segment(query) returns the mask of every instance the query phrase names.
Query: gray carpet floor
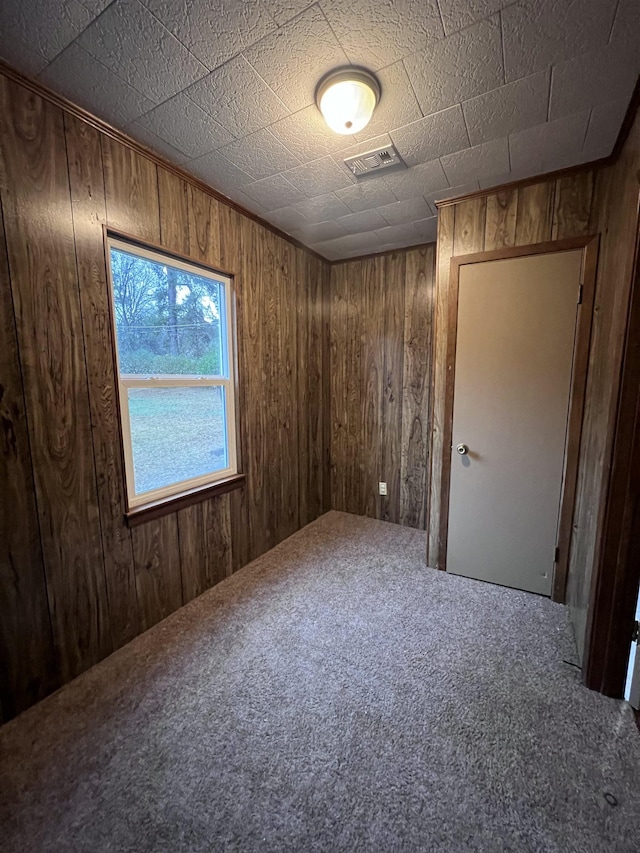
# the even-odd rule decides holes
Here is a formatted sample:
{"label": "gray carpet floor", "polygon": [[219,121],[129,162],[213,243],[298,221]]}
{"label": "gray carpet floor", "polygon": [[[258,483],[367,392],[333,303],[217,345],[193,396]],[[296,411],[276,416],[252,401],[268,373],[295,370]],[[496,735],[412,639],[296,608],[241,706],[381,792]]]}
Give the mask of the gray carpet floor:
{"label": "gray carpet floor", "polygon": [[562,661],[576,659],[564,608],[539,597],[425,569],[425,533],[340,513],[327,514],[0,730],[0,848],[5,851],[296,851],[633,851],[640,850],[640,739],[629,706],[583,689],[577,670]]}

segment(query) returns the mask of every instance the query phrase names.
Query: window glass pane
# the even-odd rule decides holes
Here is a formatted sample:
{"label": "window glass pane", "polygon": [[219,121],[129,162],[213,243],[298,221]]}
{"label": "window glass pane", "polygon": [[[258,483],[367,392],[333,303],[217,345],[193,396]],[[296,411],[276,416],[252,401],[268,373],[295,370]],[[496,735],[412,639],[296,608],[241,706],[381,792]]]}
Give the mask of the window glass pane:
{"label": "window glass pane", "polygon": [[135,485],[135,493],[139,494],[228,468],[228,445],[225,423],[225,389],[219,386],[196,387],[128,388],[128,397]]}
{"label": "window glass pane", "polygon": [[195,375],[200,376],[227,375],[225,363],[224,285],[210,278],[111,247],[111,264],[120,369],[121,374],[150,375]]}

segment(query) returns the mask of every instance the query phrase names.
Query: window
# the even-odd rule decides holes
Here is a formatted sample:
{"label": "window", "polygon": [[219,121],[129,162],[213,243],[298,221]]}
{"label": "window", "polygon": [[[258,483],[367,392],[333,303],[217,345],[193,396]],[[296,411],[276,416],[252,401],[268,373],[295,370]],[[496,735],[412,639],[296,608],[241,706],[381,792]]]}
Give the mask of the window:
{"label": "window", "polygon": [[110,236],[108,242],[113,315],[115,320],[118,381],[128,504],[129,510],[237,475],[231,279],[214,271]]}

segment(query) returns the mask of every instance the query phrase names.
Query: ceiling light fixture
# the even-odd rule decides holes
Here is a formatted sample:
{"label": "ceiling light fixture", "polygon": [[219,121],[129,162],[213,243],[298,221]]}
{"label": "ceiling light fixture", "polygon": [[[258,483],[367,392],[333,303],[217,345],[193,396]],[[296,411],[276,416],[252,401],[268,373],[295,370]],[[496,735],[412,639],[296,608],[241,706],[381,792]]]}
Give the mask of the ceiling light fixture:
{"label": "ceiling light fixture", "polygon": [[354,134],[366,127],[381,96],[380,86],[373,74],[363,69],[346,67],[334,70],[321,79],[316,90],[316,103],[330,129],[340,134]]}

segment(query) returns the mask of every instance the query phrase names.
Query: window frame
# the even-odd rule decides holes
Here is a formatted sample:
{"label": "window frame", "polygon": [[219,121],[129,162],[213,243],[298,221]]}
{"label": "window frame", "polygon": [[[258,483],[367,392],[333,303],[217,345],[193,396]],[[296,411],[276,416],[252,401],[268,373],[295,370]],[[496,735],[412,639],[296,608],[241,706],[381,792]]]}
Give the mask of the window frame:
{"label": "window frame", "polygon": [[[103,230],[114,366],[122,467],[124,478],[125,515],[130,525],[152,517],[156,517],[242,485],[246,477],[240,472],[238,397],[238,375],[234,276],[188,256],[176,253],[105,226]],[[219,376],[204,376],[196,374],[163,374],[153,375],[121,374],[118,342],[115,297],[111,261],[111,248],[207,278],[223,285],[224,291],[223,323],[226,333],[221,341],[222,370]],[[224,391],[224,419],[227,438],[227,466],[223,469],[136,495],[128,392],[130,388],[159,388],[164,387],[222,387]]]}

